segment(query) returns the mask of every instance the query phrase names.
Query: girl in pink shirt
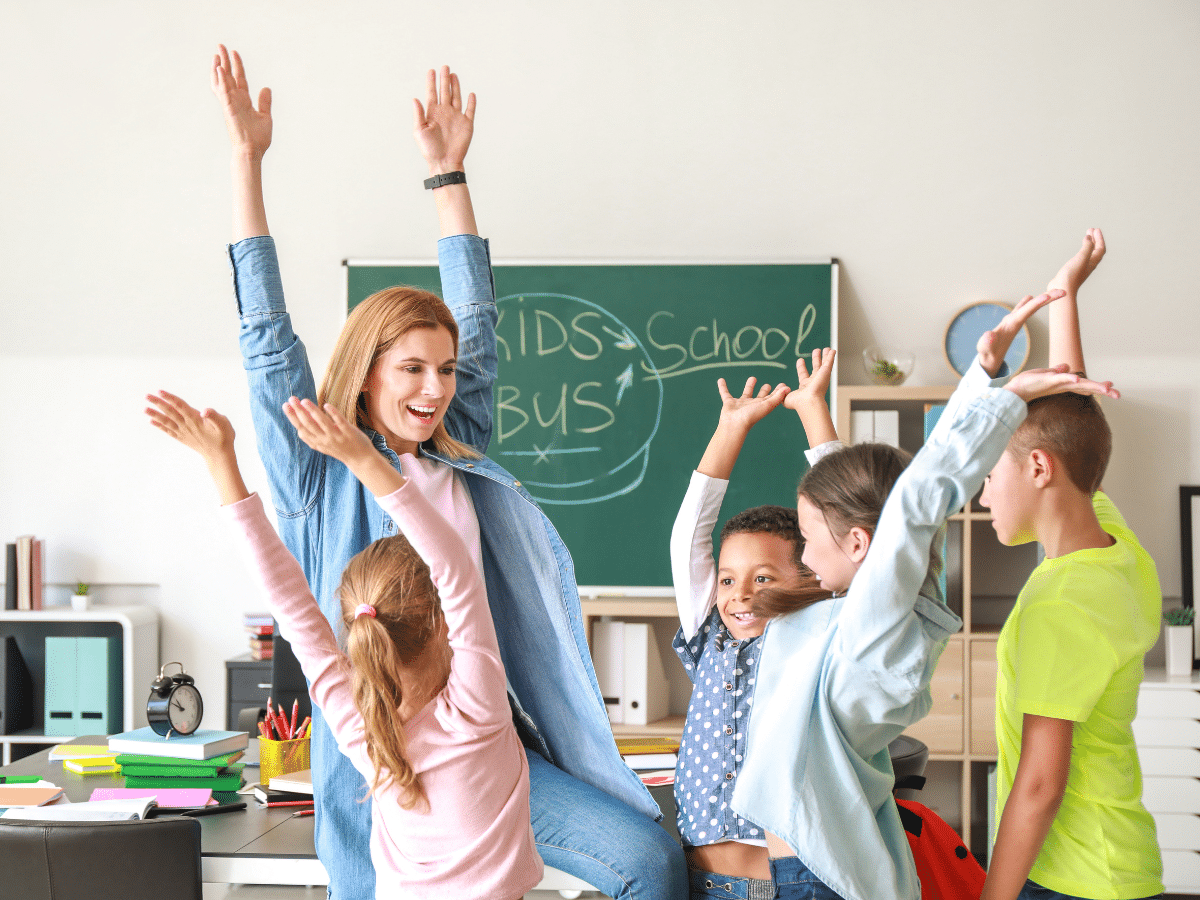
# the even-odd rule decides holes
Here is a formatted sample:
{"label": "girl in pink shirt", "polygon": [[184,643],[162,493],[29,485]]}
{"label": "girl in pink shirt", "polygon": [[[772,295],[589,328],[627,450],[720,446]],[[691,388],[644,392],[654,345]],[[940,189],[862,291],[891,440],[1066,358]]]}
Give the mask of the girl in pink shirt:
{"label": "girl in pink shirt", "polygon": [[342,653],[297,564],[270,525],[258,496],[247,491],[234,454],[234,431],[227,418],[210,409],[201,413],[165,390],[148,397],[151,423],[203,456],[220,494],[224,514],[240,539],[283,635],[289,640],[307,678],[313,701],[322,708],[340,748],[372,786],[371,856],[376,870],[376,897],[519,898],[540,881],[543,869],[530,824],[528,763],[511,719],[505,678],[481,572],[459,534],[409,480],[394,469],[358,428],[348,424],[334,408],[292,398],[283,410],[305,444],[346,464],[404,533],[374,542],[347,563],[339,590],[347,647]]}

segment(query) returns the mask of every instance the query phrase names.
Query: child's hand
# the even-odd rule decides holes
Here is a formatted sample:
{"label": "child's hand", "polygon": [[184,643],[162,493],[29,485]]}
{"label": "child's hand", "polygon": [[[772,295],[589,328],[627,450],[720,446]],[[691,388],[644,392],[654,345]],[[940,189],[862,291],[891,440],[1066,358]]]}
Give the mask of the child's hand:
{"label": "child's hand", "polygon": [[353,469],[351,463],[366,458],[379,455],[368,437],[357,427],[349,423],[330,403],[322,408],[309,399],[300,400],[292,396],[282,407],[284,413],[296,430],[301,440],[312,449],[337,459]]}
{"label": "child's hand", "polygon": [[1068,392],[1106,396],[1118,400],[1121,394],[1113,386],[1112,382],[1096,382],[1068,371],[1068,364],[1064,363],[1052,368],[1027,370],[1018,374],[1005,387],[1027,402],[1039,397]]}
{"label": "child's hand", "polygon": [[230,454],[234,444],[235,432],[228,418],[210,408],[200,412],[178,397],[162,389],[157,395],[150,394],[145,397],[154,406],[144,409],[153,425],[198,453],[207,461]]}
{"label": "child's hand", "polygon": [[271,99],[271,89],[264,86],[259,93],[257,111],[251,99],[241,59],[236,51],[230,54],[223,45],[219,45],[219,51],[214,58],[211,75],[211,89],[221,102],[230,139],[235,152],[242,152],[260,160],[270,145],[272,136]]}
{"label": "child's hand", "polygon": [[833,363],[837,352],[830,348],[818,349],[813,350],[813,370],[810,376],[803,357],[798,359],[796,365],[798,380],[798,387],[790,391],[783,404],[789,409],[798,412],[806,405],[817,403],[824,407],[826,393],[830,387]]}
{"label": "child's hand", "polygon": [[458,76],[451,73],[448,66],[442,66],[439,92],[437,72],[429,70],[427,77],[427,94],[425,106],[414,97],[414,136],[432,175],[461,170],[472,138],[475,107],[475,94],[468,95],[465,112],[462,107],[462,99]]}
{"label": "child's hand", "polygon": [[718,379],[718,388],[722,403],[719,423],[719,427],[733,427],[747,433],[759,421],[785,401],[790,389],[786,384],[780,383],[772,390],[771,385],[764,383],[755,394],[756,378],[752,376],[747,379],[742,394],[736,398],[731,394],[724,378]]}
{"label": "child's hand", "polygon": [[1097,228],[1090,228],[1086,233],[1080,250],[1069,260],[1064,265],[1049,283],[1048,290],[1062,290],[1069,296],[1074,296],[1082,284],[1097,267],[1105,254],[1106,248],[1102,232]]}
{"label": "child's hand", "polygon": [[1037,310],[1050,303],[1065,296],[1065,290],[1055,289],[1034,297],[1026,296],[1000,322],[995,329],[985,332],[977,343],[977,351],[982,367],[992,378],[996,376],[1014,338],[1024,324]]}

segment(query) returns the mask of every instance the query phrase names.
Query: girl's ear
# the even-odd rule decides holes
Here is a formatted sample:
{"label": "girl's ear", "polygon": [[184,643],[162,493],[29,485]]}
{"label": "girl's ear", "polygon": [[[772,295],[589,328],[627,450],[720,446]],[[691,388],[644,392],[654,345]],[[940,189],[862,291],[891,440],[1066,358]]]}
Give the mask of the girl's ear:
{"label": "girl's ear", "polygon": [[859,526],[853,526],[844,538],[844,549],[847,555],[855,565],[860,565],[865,558],[871,542],[871,535],[867,530]]}

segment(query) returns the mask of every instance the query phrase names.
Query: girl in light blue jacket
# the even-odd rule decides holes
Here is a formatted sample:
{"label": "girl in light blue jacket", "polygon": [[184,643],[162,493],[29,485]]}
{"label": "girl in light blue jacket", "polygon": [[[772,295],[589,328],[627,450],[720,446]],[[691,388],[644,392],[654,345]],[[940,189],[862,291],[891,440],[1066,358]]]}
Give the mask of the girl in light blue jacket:
{"label": "girl in light blue jacket", "polygon": [[[1024,300],[996,329],[979,339],[979,358],[967,372],[926,444],[906,468],[906,454],[884,445],[840,446],[820,393],[792,392],[811,445],[826,452],[800,482],[797,513],[806,548],[802,558],[835,597],[772,621],[764,635],[745,760],[731,801],[735,811],[767,828],[771,870],[778,897],[833,900],[919,900],[921,887],[892,793],[894,777],[887,745],[930,710],[929,682],[948,637],[960,629],[961,621],[946,605],[939,582],[946,517],[973,497],[1025,415],[1027,400],[1064,390],[1111,394],[1111,385],[1083,380],[1060,369],[1024,372],[1006,385],[996,379],[1013,336],[1035,310],[1061,295],[1061,291]],[[801,388],[809,377],[800,362]]]}

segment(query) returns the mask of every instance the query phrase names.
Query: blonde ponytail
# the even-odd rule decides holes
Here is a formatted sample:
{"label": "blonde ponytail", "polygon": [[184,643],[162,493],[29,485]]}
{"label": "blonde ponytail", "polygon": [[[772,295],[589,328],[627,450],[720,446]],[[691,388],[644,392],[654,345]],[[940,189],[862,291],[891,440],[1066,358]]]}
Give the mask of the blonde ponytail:
{"label": "blonde ponytail", "polygon": [[[405,697],[400,672],[422,656],[441,632],[442,615],[439,598],[426,564],[402,535],[377,540],[350,560],[343,574],[338,594],[347,631],[346,651],[351,663],[353,699],[364,721],[365,742],[375,771],[370,783],[373,793],[392,785],[398,793],[403,809],[428,808],[427,797],[409,760],[399,711]],[[376,616],[354,614],[360,603],[374,607]],[[432,686],[439,691],[445,680]]]}

